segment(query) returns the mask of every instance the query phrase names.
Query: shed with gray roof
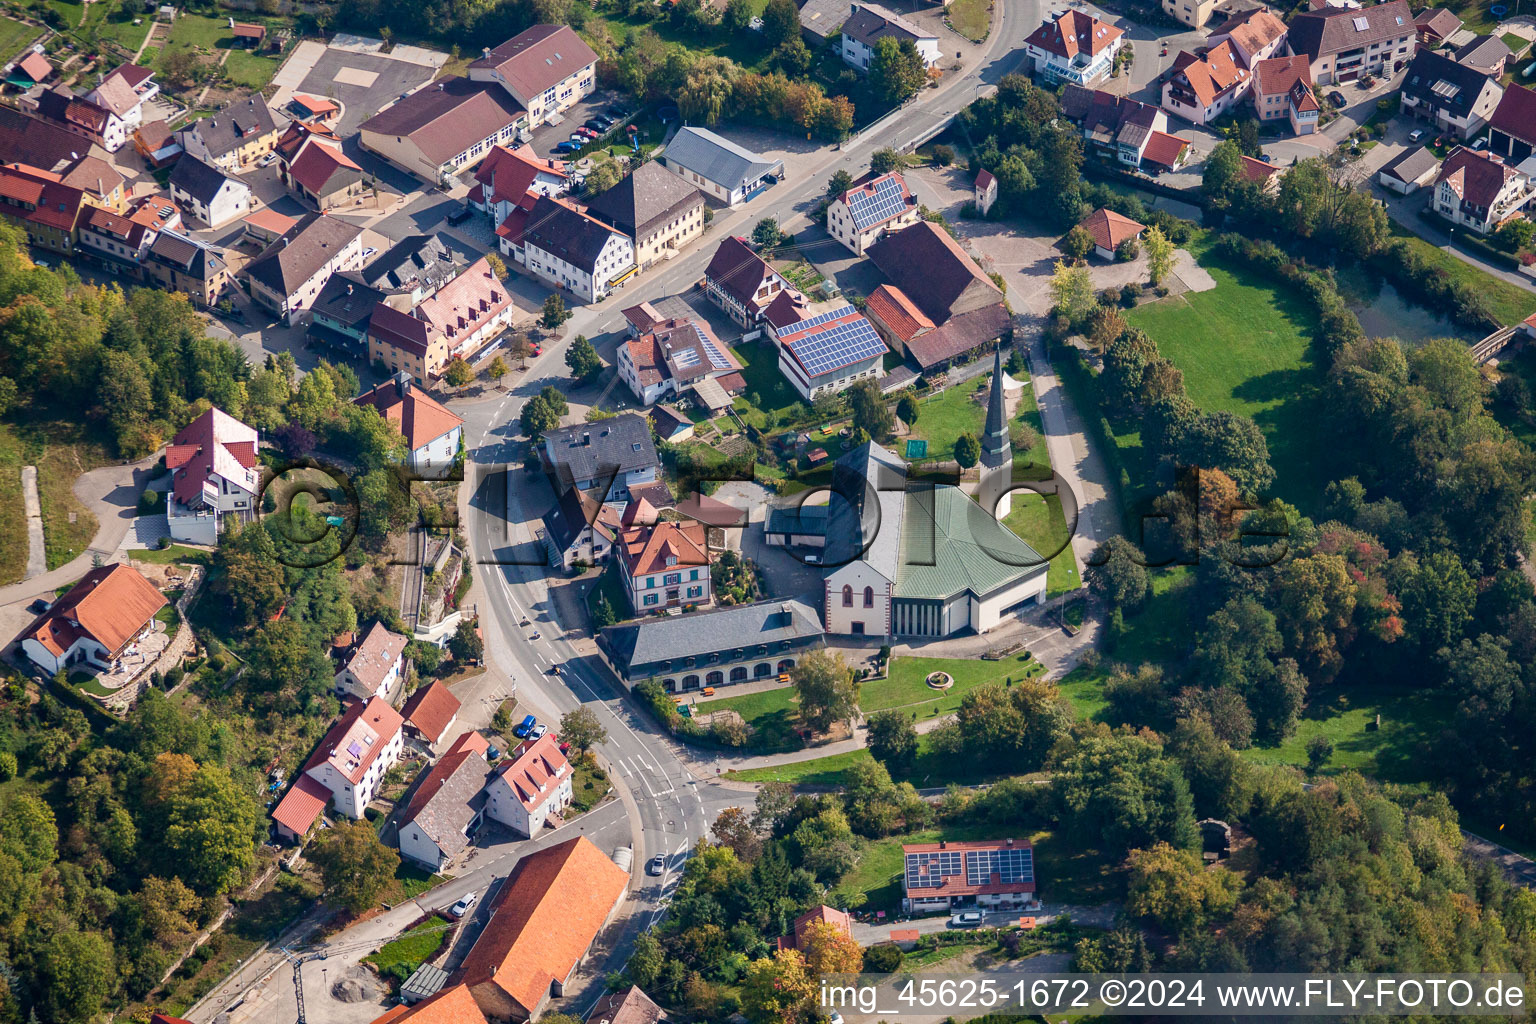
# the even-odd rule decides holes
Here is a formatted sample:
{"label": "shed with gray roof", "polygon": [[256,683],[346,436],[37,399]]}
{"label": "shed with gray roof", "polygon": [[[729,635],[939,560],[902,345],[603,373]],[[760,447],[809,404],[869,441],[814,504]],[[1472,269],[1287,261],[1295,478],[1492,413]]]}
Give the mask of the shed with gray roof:
{"label": "shed with gray roof", "polygon": [[626,686],[656,678],[670,693],[779,677],[810,651],[825,646],[825,635],[819,615],[811,605],[796,599],[760,603],[688,615],[655,618],[607,628],[599,635],[599,647]]}
{"label": "shed with gray roof", "polygon": [[729,206],[735,206],[754,196],[765,184],[767,179],[782,176],[784,169],[783,161],[769,158],[753,152],[709,130],[696,127],[684,127],[678,131],[659,157],[661,164],[711,197]]}

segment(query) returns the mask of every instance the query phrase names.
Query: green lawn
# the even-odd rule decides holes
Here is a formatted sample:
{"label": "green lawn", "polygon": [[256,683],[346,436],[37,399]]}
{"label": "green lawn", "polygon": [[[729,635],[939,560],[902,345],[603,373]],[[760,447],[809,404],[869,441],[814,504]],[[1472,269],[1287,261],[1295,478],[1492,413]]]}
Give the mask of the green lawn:
{"label": "green lawn", "polygon": [[577,813],[583,813],[598,805],[610,792],[611,784],[605,771],[590,757],[575,760],[574,765],[572,807]]}
{"label": "green lawn", "polygon": [[[131,54],[137,52],[153,25],[153,15],[145,13],[141,5],[135,5],[124,0],[102,0],[86,5],[68,0],[49,0],[47,6],[60,14],[66,26],[64,31],[89,46],[93,37],[115,42]],[[137,19],[141,24],[132,23]]]}
{"label": "green lawn", "polygon": [[28,463],[21,444],[8,425],[0,424],[0,584],[19,582],[25,574],[29,550],[29,541],[26,522],[21,473],[23,466]]}
{"label": "green lawn", "polygon": [[279,58],[256,55],[243,50],[232,50],[224,63],[224,72],[234,84],[253,90],[259,90],[271,82],[281,64]]}
{"label": "green lawn", "polygon": [[955,441],[965,432],[981,437],[985,424],[990,373],[978,379],[957,384],[934,396],[920,401],[918,422],[912,426],[911,438],[929,440],[927,460],[952,461]]}
{"label": "green lawn", "polygon": [[[1425,780],[1424,756],[1453,714],[1456,701],[1451,697],[1405,686],[1314,691],[1296,732],[1279,746],[1251,748],[1242,752],[1247,759],[1266,764],[1307,765],[1306,744],[1315,736],[1326,736],[1336,749],[1322,771],[1329,773],[1352,769],[1381,780],[1407,783]],[[1376,715],[1382,716],[1380,729],[1375,728]]]}
{"label": "green lawn", "polygon": [[100,697],[108,696],[117,691],[103,686],[97,681],[95,677],[79,671],[69,674],[69,682],[85,693]]}
{"label": "green lawn", "polygon": [[1078,588],[1082,583],[1076,572],[1074,556],[1069,543],[1069,530],[1058,496],[1015,492],[1012,498],[1011,510],[1002,523],[1042,555],[1056,550],[1049,564],[1048,573],[1047,596],[1052,597]]}
{"label": "green lawn", "polygon": [[0,17],[0,61],[11,61],[30,42],[42,34],[42,30],[7,17]]}
{"label": "green lawn", "polygon": [[211,560],[211,552],[201,549],[173,544],[163,549],[153,549],[135,550],[131,556],[133,560],[158,564],[181,563],[207,565]]}
{"label": "green lawn", "polygon": [[990,29],[990,16],[991,0],[953,0],[948,9],[948,18],[955,31],[974,42],[980,42],[986,38]]}
{"label": "green lawn", "polygon": [[736,711],[755,732],[753,751],[757,753],[773,753],[800,749],[804,745],[795,731],[798,721],[796,709],[797,697],[792,686],[782,686],[753,693],[698,702],[698,711],[702,714],[728,710]]}
{"label": "green lawn", "polygon": [[1413,234],[1401,225],[1391,221],[1391,230],[1394,237],[1407,239],[1411,247],[1432,266],[1445,271],[1454,279],[1480,291],[1486,297],[1495,316],[1504,324],[1517,324],[1536,310],[1536,293],[1495,277],[1453,256],[1437,246]]}
{"label": "green lawn", "polygon": [[235,41],[226,18],[215,18],[181,11],[170,27],[168,46],[177,48],[200,47],[206,50],[230,49]]}
{"label": "green lawn", "polygon": [[1303,295],[1285,286],[1277,286],[1250,268],[1223,259],[1205,247],[1190,246],[1217,283],[1211,291],[1186,294],[1142,305],[1124,314],[1129,325],[1145,330],[1158,344],[1160,350],[1182,370],[1189,398],[1204,411],[1229,411],[1254,418],[1265,435],[1276,477],[1273,493],[1309,513],[1317,512],[1322,482],[1334,478],[1327,470],[1333,440],[1319,432],[1325,423],[1318,377],[1310,361],[1309,344],[1318,323],[1315,313]]}
{"label": "green lawn", "polygon": [[447,939],[450,924],[445,918],[435,916],[388,943],[375,953],[365,958],[366,962],[375,964],[382,975],[395,977],[403,983],[424,962],[436,954]]}
{"label": "green lawn", "polygon": [[1509,48],[1514,55],[1518,55],[1530,44],[1524,37],[1511,33],[1504,33],[1499,37]]}
{"label": "green lawn", "polygon": [[[1041,673],[1045,670],[1032,656],[1022,653],[994,661],[905,657],[892,658],[889,678],[865,681],[861,689],[860,707],[866,715],[897,707],[916,713],[921,719],[957,710],[965,693],[980,686],[1027,678]],[[926,684],[927,675],[937,671],[948,672],[955,681],[948,691],[936,691]]]}
{"label": "green lawn", "polygon": [[[797,404],[808,412],[808,406],[779,371],[777,355],[774,345],[767,341],[742,343],[730,350],[742,366],[742,373],[746,386],[742,396],[735,399],[735,408],[745,421],[763,430],[772,431],[780,427],[781,417]],[[755,404],[748,399],[754,396],[756,400]]]}

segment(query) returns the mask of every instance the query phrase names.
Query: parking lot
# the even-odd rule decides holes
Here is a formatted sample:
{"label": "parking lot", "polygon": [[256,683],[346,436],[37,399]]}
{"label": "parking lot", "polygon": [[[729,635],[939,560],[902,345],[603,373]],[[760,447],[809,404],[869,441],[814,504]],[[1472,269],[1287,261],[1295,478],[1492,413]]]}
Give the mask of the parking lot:
{"label": "parking lot", "polygon": [[[533,131],[531,144],[539,157],[557,156],[553,151],[556,145],[569,139],[572,133],[587,120],[598,114],[603,114],[608,107],[619,102],[633,112],[636,105],[615,92],[599,90],[585,98],[560,116],[560,124],[545,124]],[[615,144],[622,142],[627,136],[619,125],[608,140]]]}

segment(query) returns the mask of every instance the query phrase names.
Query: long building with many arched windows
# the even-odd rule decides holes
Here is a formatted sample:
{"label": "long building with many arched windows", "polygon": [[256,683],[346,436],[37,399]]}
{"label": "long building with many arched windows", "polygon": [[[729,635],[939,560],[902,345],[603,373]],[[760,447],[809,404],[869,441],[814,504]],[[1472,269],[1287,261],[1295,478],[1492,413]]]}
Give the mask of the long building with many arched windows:
{"label": "long building with many arched windows", "polygon": [[793,599],[733,607],[705,613],[653,618],[607,628],[599,635],[599,648],[628,688],[653,677],[672,693],[775,678],[789,671],[807,652],[824,647],[825,635],[820,618],[813,606]]}

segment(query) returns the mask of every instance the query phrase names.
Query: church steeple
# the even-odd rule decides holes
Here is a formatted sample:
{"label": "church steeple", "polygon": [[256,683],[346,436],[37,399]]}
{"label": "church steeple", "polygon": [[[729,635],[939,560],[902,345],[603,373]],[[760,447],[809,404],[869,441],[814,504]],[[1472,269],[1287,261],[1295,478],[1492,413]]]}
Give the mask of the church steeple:
{"label": "church steeple", "polygon": [[1011,507],[1011,496],[1008,492],[1011,486],[1012,454],[1007,421],[1003,379],[1003,367],[1000,345],[996,352],[984,433],[981,439],[981,478],[978,495],[984,507],[993,512],[999,520],[1007,515]]}

